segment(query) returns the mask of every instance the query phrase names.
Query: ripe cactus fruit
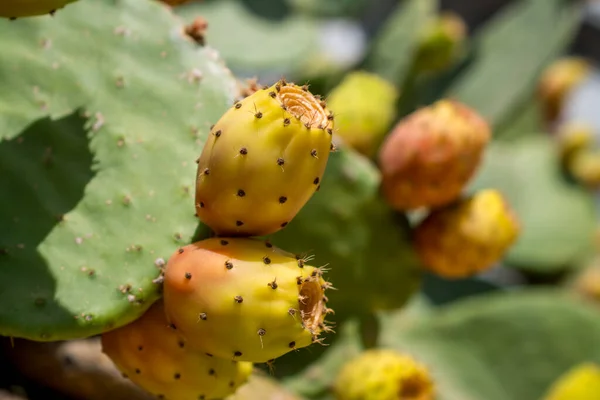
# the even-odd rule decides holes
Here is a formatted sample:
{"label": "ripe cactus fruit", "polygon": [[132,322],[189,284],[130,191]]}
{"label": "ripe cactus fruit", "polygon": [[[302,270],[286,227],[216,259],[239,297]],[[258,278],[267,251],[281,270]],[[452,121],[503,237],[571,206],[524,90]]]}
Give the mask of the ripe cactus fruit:
{"label": "ripe cactus fruit", "polygon": [[252,371],[252,363],[216,358],[201,352],[190,351],[184,339],[179,336],[177,331],[170,327],[164,312],[164,303],[160,300],[151,306],[149,310],[134,322],[103,334],[102,339],[103,352],[110,357],[120,371],[135,383],[147,391],[161,398],[186,400],[211,399],[219,399],[232,394],[247,381]]}
{"label": "ripe cactus fruit", "polygon": [[437,207],[449,203],[457,198],[466,184],[474,174],[480,163],[485,148],[491,137],[490,128],[486,121],[473,110],[458,102],[444,99],[418,110],[401,120],[384,142],[380,151],[378,162],[382,175],[382,192],[388,203],[397,210],[406,210],[424,207]]}
{"label": "ripe cactus fruit", "polygon": [[543,72],[538,83],[537,95],[542,107],[545,117],[548,122],[552,122],[558,118],[562,110],[565,99],[572,90],[590,75],[592,68],[590,62],[584,58],[578,57],[565,57],[556,61],[546,68]]}
{"label": "ripe cactus fruit", "polygon": [[20,17],[27,17],[38,16],[48,14],[52,14],[57,10],[64,7],[68,4],[77,1],[75,0],[5,0],[0,2],[0,17],[14,19]]}
{"label": "ripe cactus fruit", "polygon": [[324,103],[310,93],[307,86],[300,86],[280,80],[276,84],[258,91],[238,102],[226,112],[213,127],[198,162],[196,189],[196,211],[200,219],[220,236],[259,236],[271,234],[285,227],[318,189],[327,163],[332,143],[333,117]]}
{"label": "ripe cactus fruit", "polygon": [[364,352],[346,364],[335,379],[333,391],[337,400],[433,400],[435,395],[434,383],[426,367],[411,357],[391,349],[372,349]]}
{"label": "ripe cactus fruit", "polygon": [[512,211],[501,193],[492,189],[487,189],[478,192],[471,196],[439,209],[432,211],[416,228],[414,234],[414,243],[418,254],[426,268],[439,275],[450,279],[468,277],[486,269],[501,258],[506,251],[517,239],[520,231],[520,226],[516,216]]}
{"label": "ripe cactus fruit", "polygon": [[327,299],[323,293],[331,285],[322,278],[323,270],[306,264],[307,260],[282,251],[268,242],[247,238],[211,238],[180,248],[168,261],[164,277],[164,295],[167,317],[194,348],[223,358],[255,362],[267,362],[292,350],[305,347],[315,342],[320,342],[319,334],[330,329],[324,321],[326,314],[333,311],[325,307]]}
{"label": "ripe cactus fruit", "polygon": [[388,131],[396,115],[396,104],[399,94],[398,89],[391,83],[375,74],[364,71],[356,71],[348,74],[338,86],[332,90],[328,97],[328,105],[336,112],[336,135],[342,138],[343,142],[363,154],[369,157],[374,155],[384,136]]}
{"label": "ripe cactus fruit", "polygon": [[544,400],[589,400],[598,398],[600,395],[600,365],[590,362],[586,362],[575,366],[555,381],[544,398]]}
{"label": "ripe cactus fruit", "polygon": [[467,34],[467,28],[464,22],[460,16],[454,13],[447,12],[441,15],[437,16],[422,30],[415,60],[415,68],[421,72],[438,72],[446,69],[453,65],[461,56],[464,50],[465,39]]}

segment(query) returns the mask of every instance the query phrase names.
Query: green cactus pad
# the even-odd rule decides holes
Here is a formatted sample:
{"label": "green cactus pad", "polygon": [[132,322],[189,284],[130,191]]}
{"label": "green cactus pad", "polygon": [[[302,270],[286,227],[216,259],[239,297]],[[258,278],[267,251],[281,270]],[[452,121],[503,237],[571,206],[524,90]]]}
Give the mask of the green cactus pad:
{"label": "green cactus pad", "polygon": [[[174,12],[189,23],[198,17],[204,18],[208,23],[208,28],[206,34],[206,42],[218,50],[228,66],[237,73],[244,76],[254,74],[258,71],[275,75],[275,79],[280,77],[280,72],[286,73],[300,60],[304,60],[318,48],[318,31],[316,21],[308,16],[295,15],[286,17],[279,21],[270,20],[249,11],[239,0],[220,0],[209,2],[192,2],[176,8]],[[269,8],[277,7],[272,2],[268,1]],[[231,24],[235,20],[235,27]]]}
{"label": "green cactus pad", "polygon": [[394,348],[407,352],[423,362],[430,370],[436,383],[439,400],[485,399],[490,400],[523,400],[540,399],[554,380],[571,367],[583,362],[600,362],[600,321],[595,307],[555,289],[545,290],[527,289],[522,291],[501,293],[464,300],[410,319],[410,323],[387,326],[381,339],[380,346]]}
{"label": "green cactus pad", "polygon": [[521,233],[516,243],[508,252],[505,260],[507,264],[529,272],[544,273],[554,273],[575,266],[593,250],[593,239],[596,226],[596,216],[592,195],[582,188],[567,182],[560,170],[557,152],[551,138],[541,135],[508,142],[494,142],[487,151],[486,157],[477,175],[471,184],[470,191],[486,188],[494,188],[500,190],[507,198],[518,217],[522,226]]}
{"label": "green cactus pad", "polygon": [[450,87],[444,95],[452,97],[476,108],[496,128],[510,121],[514,113],[518,112],[530,98],[535,86],[537,75],[574,39],[580,22],[579,3],[561,0],[525,0],[512,3],[494,17],[474,39],[475,59],[463,74]]}
{"label": "green cactus pad", "polygon": [[420,267],[408,239],[408,224],[403,215],[395,215],[384,203],[379,195],[378,188],[380,177],[377,170],[368,160],[352,150],[346,148],[330,155],[328,165],[320,189],[287,227],[272,236],[273,244],[291,252],[314,255],[313,265],[320,266],[327,264],[328,272],[327,276],[338,290],[327,294],[336,313],[332,320],[340,321],[350,314],[369,313],[378,310],[401,307],[420,285]]}
{"label": "green cactus pad", "polygon": [[88,0],[71,5],[52,18],[0,21],[0,77],[0,173],[0,334],[43,341],[91,336],[137,319],[159,295],[153,280],[158,274],[158,267],[181,243],[189,243],[197,225],[193,200],[196,159],[210,127],[234,100],[235,80],[210,48],[201,48],[182,34],[181,23],[160,3],[151,1],[123,0],[116,1]]}
{"label": "green cactus pad", "polygon": [[410,71],[415,53],[420,39],[420,28],[433,17],[437,6],[437,0],[408,0],[399,5],[397,9],[388,19],[375,39],[370,50],[364,67],[368,70],[379,75],[388,80],[400,85]]}
{"label": "green cactus pad", "polygon": [[75,2],[77,0],[3,0],[0,4],[0,18],[4,18],[15,19],[21,17],[28,17],[54,14],[57,10],[62,8],[71,3]]}

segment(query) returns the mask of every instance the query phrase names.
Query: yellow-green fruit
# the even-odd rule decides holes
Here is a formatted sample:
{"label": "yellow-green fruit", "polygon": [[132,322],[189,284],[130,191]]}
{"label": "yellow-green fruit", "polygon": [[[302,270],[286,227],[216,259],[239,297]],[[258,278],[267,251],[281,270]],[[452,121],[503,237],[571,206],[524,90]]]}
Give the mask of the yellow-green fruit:
{"label": "yellow-green fruit", "polygon": [[307,87],[279,81],[274,85],[255,92],[237,103],[222,116],[212,129],[199,159],[196,186],[196,212],[200,219],[220,236],[260,236],[272,234],[286,226],[319,188],[331,149],[333,128],[333,115],[327,111],[326,105],[308,91]]}
{"label": "yellow-green fruit", "polygon": [[416,56],[415,63],[416,69],[421,72],[437,72],[445,70],[451,66],[462,56],[464,49],[465,39],[467,35],[467,28],[464,22],[460,16],[456,14],[448,12],[438,16],[425,26],[421,33],[419,45]]}
{"label": "yellow-green fruit", "polygon": [[140,318],[129,324],[103,334],[102,339],[103,352],[110,357],[120,371],[132,381],[147,391],[161,398],[182,400],[219,399],[232,394],[247,381],[252,371],[252,363],[235,361],[230,359],[221,359],[207,355],[203,352],[196,352],[190,349],[186,341],[169,324],[165,316],[163,302],[159,300]]}
{"label": "yellow-green fruit", "polygon": [[520,225],[515,214],[510,208],[502,194],[496,190],[488,189],[480,191],[469,197],[442,208],[432,211],[416,228],[414,234],[414,241],[417,253],[421,259],[425,267],[436,274],[449,279],[466,277],[474,275],[490,267],[497,261],[501,259],[504,254],[517,239],[520,232]]}
{"label": "yellow-green fruit", "polygon": [[324,321],[325,315],[332,311],[325,306],[326,298],[323,292],[331,285],[322,279],[322,270],[305,264],[306,260],[285,252],[264,241],[247,238],[211,238],[181,248],[170,257],[165,270],[163,291],[167,318],[194,348],[222,358],[256,362],[267,362],[293,350],[305,347],[319,340],[319,333],[329,330]]}
{"label": "yellow-green fruit", "polygon": [[547,121],[554,121],[561,113],[566,96],[591,73],[592,67],[588,60],[580,57],[566,57],[556,61],[544,70],[538,83],[538,90],[537,94]]}
{"label": "yellow-green fruit", "polygon": [[374,74],[363,71],[350,72],[337,87],[332,90],[328,97],[328,104],[335,112],[336,135],[342,139],[344,143],[361,153],[369,157],[374,155],[384,136],[388,131],[396,116],[396,102],[400,93],[393,84]]}
{"label": "yellow-green fruit", "polygon": [[474,110],[459,102],[443,99],[431,105],[420,109],[401,120],[386,138],[379,151],[378,162],[382,175],[382,192],[387,202],[394,208],[401,211],[426,207],[438,207],[451,202],[459,197],[464,187],[479,167],[485,148],[491,137],[489,124]]}
{"label": "yellow-green fruit", "polygon": [[591,362],[577,365],[556,380],[544,398],[544,400],[592,400],[600,398],[600,366]]}
{"label": "yellow-green fruit", "polygon": [[75,0],[0,0],[0,17],[12,19],[22,17],[29,17],[49,14],[53,14],[55,11],[64,7],[68,4],[77,1]]}
{"label": "yellow-green fruit", "polygon": [[334,385],[334,393],[337,400],[434,400],[435,392],[434,383],[426,367],[411,357],[390,349],[374,349],[366,351],[345,365],[336,378]]}

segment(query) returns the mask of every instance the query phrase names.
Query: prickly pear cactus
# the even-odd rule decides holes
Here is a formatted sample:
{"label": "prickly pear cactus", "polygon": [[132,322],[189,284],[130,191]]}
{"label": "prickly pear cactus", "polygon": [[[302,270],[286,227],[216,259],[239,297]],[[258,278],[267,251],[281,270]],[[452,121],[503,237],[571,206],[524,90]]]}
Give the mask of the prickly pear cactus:
{"label": "prickly pear cactus", "polygon": [[181,248],[169,259],[164,276],[164,288],[165,310],[169,321],[188,341],[191,347],[222,358],[256,362],[267,362],[293,350],[303,348],[319,341],[319,334],[330,331],[324,318],[334,310],[327,308],[325,292],[332,285],[323,279],[323,269],[309,266],[310,258],[304,258],[282,251],[268,242],[247,238],[211,238]]}
{"label": "prickly pear cactus", "polygon": [[455,279],[469,277],[491,267],[502,258],[505,253],[518,238],[520,229],[518,217],[500,191],[490,189],[479,191],[468,197],[442,208],[434,210],[415,228],[414,241],[417,252],[425,267],[437,274],[446,278]]}
{"label": "prickly pear cactus", "polygon": [[342,139],[344,143],[366,156],[370,157],[374,156],[383,138],[387,133],[396,116],[396,104],[399,94],[398,88],[393,84],[375,74],[364,71],[354,71],[345,76],[341,83],[332,90],[327,97],[329,107],[334,111],[336,139]]}
{"label": "prickly pear cactus", "polygon": [[56,11],[77,0],[5,0],[0,3],[0,17],[8,18],[13,20],[19,17],[27,17],[38,16],[46,14],[54,14]]}
{"label": "prickly pear cactus", "polygon": [[458,102],[444,99],[416,111],[399,122],[383,143],[378,156],[378,164],[382,172],[382,194],[393,208],[400,210],[408,210],[423,207],[437,207],[451,202],[456,199],[478,168],[486,147],[491,137],[491,132],[488,124],[476,111]]}
{"label": "prickly pear cactus", "polygon": [[132,323],[106,333],[102,334],[102,348],[123,374],[144,389],[160,398],[188,400],[207,399],[220,399],[236,392],[237,388],[246,383],[253,369],[252,363],[235,361],[210,356],[202,352],[192,352],[176,330],[172,329],[166,319],[163,301],[159,300],[152,305],[148,311]]}
{"label": "prickly pear cactus", "polygon": [[371,349],[362,353],[344,365],[336,378],[333,390],[337,400],[388,400],[401,399],[434,400],[435,396],[435,384],[426,367],[409,355],[403,354],[392,349]]}
{"label": "prickly pear cactus", "polygon": [[234,100],[235,81],[210,48],[200,48],[182,34],[183,27],[162,4],[151,1],[124,0],[116,1],[88,0],[72,4],[53,17],[0,21],[1,76],[10,78],[0,80],[0,139],[0,227],[0,305],[0,334],[39,340],[55,340],[89,336],[126,324],[141,315],[159,295],[153,280],[158,274],[158,268],[179,244],[190,243],[195,227],[193,189],[197,158],[210,127]]}
{"label": "prickly pear cactus", "polygon": [[258,91],[238,102],[229,109],[211,129],[209,138],[198,161],[196,188],[196,211],[200,219],[219,235],[240,236],[261,236],[271,234],[285,227],[319,188],[327,163],[332,142],[333,128],[333,114],[327,110],[326,104],[308,91],[308,86],[300,86],[281,80],[270,87]]}

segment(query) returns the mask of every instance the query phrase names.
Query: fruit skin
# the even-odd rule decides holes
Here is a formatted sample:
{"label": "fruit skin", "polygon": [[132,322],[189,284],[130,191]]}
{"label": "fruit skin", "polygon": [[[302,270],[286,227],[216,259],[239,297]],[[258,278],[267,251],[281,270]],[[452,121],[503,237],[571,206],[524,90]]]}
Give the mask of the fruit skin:
{"label": "fruit skin", "polygon": [[417,110],[400,121],[384,142],[379,153],[378,164],[382,174],[382,193],[389,204],[394,208],[401,211],[415,209],[422,207],[437,207],[449,203],[459,197],[463,188],[475,173],[481,161],[485,148],[491,137],[489,124],[473,110],[460,102],[444,99],[429,106]]}
{"label": "fruit skin", "polygon": [[498,261],[519,236],[520,226],[517,218],[500,192],[492,188],[480,191],[469,197],[458,201],[446,207],[432,211],[416,228],[414,232],[414,241],[417,252],[425,267],[436,274],[449,279],[456,279],[471,276],[492,266],[494,262]]}
{"label": "fruit skin", "polygon": [[555,61],[544,70],[541,74],[537,89],[537,97],[541,104],[542,110],[547,121],[551,122],[557,119],[562,111],[564,102],[569,93],[591,74],[592,68],[591,64],[587,59],[580,57],[565,57]]}
{"label": "fruit skin", "polygon": [[544,400],[589,400],[598,398],[600,395],[600,366],[590,362],[577,365],[556,380],[544,398]]}
{"label": "fruit skin", "polygon": [[333,126],[333,115],[328,112],[326,106],[311,94],[306,86],[301,87],[281,80],[275,84],[254,93],[238,102],[226,112],[213,127],[198,162],[196,189],[196,211],[199,218],[220,236],[260,236],[272,234],[287,225],[318,189],[327,163],[332,142]]}
{"label": "fruit skin", "polygon": [[52,14],[57,10],[64,7],[70,3],[77,1],[78,0],[4,0],[0,2],[0,17],[12,19],[22,17],[29,17]]}
{"label": "fruit skin", "polygon": [[[322,270],[305,264],[305,259],[300,259],[273,246],[268,242],[247,238],[211,238],[182,247],[172,255],[167,264],[164,277],[164,295],[167,317],[187,339],[190,346],[219,357],[259,363],[270,361],[292,350],[302,348],[319,341],[318,335],[329,330],[324,321],[325,315],[332,311],[325,307],[324,291],[331,285],[322,279]],[[305,296],[303,307],[300,303],[301,296]]]}
{"label": "fruit skin", "polygon": [[367,157],[373,157],[384,136],[388,131],[396,116],[396,102],[399,96],[399,90],[390,82],[375,74],[364,71],[356,71],[348,74],[337,87],[332,90],[328,97],[328,104],[335,112],[336,136],[342,139],[344,143]]}
{"label": "fruit skin", "polygon": [[465,41],[467,34],[467,28],[464,21],[458,14],[447,12],[435,17],[422,31],[415,59],[415,67],[418,72],[439,72],[445,70],[454,64],[464,53]]}
{"label": "fruit skin", "polygon": [[178,332],[170,327],[164,312],[164,303],[160,300],[153,304],[149,310],[134,322],[101,335],[103,352],[110,357],[120,371],[145,390],[162,398],[183,400],[212,399],[219,399],[234,393],[242,385],[247,382],[253,368],[252,363],[236,361],[209,356],[202,352],[195,352],[188,348],[187,344]]}
{"label": "fruit skin", "polygon": [[427,368],[411,357],[390,349],[371,349],[364,352],[343,366],[334,383],[333,391],[337,400],[434,400],[435,392],[434,383]]}

